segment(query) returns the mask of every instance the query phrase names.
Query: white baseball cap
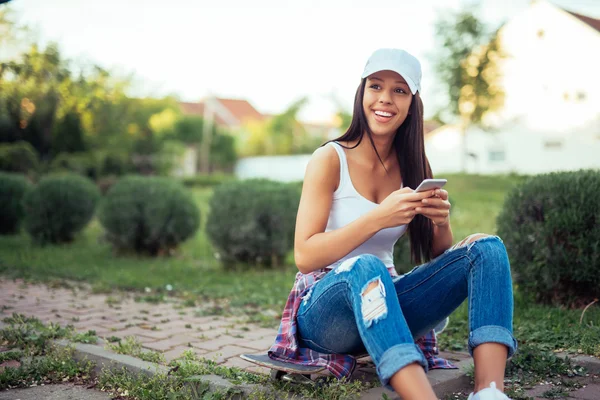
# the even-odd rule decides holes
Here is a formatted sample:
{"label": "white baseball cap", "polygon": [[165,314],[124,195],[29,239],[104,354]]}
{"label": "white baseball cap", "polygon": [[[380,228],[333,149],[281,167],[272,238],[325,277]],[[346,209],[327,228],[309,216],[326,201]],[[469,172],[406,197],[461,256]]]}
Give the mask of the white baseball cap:
{"label": "white baseball cap", "polygon": [[374,73],[385,70],[390,70],[395,72],[402,76],[406,81],[413,95],[422,88],[420,85],[422,74],[420,63],[417,58],[404,50],[388,48],[383,48],[377,50],[371,55],[366,64],[361,78],[365,78]]}

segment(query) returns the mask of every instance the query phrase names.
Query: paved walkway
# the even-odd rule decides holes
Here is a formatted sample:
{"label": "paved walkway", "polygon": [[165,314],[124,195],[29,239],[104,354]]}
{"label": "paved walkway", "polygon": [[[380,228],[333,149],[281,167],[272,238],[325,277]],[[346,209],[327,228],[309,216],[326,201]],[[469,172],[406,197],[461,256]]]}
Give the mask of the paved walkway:
{"label": "paved walkway", "polygon": [[92,294],[87,290],[58,288],[54,289],[43,285],[25,284],[21,281],[0,280],[0,320],[14,312],[36,317],[45,323],[54,322],[63,325],[71,324],[79,331],[95,330],[98,336],[105,338],[113,336],[119,337],[134,336],[139,340],[144,348],[163,353],[167,361],[177,358],[186,350],[192,350],[199,356],[213,360],[222,365],[240,367],[250,372],[261,373],[268,373],[267,369],[253,365],[239,358],[240,354],[246,353],[253,354],[264,353],[272,344],[276,334],[276,329],[270,329],[247,323],[236,317],[208,316],[197,316],[198,310],[193,307],[183,307],[180,302],[174,302],[155,304],[135,301],[131,296],[115,303],[115,295]]}

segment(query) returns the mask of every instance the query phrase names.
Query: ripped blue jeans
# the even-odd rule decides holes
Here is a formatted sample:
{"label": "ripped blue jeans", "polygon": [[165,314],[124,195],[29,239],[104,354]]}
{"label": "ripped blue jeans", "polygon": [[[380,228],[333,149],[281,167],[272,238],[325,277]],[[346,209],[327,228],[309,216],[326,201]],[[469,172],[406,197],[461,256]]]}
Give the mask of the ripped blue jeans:
{"label": "ripped blue jeans", "polygon": [[487,236],[461,246],[450,249],[430,262],[416,267],[407,274],[392,278],[381,260],[372,255],[365,254],[346,261],[316,283],[310,295],[302,302],[297,316],[298,328],[301,345],[322,353],[357,354],[368,352],[375,364],[381,383],[391,389],[389,379],[404,366],[417,362],[427,370],[427,363],[423,354],[414,341],[428,332],[447,317],[468,297],[469,311],[469,351],[472,356],[474,347],[484,343],[493,342],[507,345],[509,358],[516,352],[517,343],[512,334],[513,306],[512,283],[509,262],[504,245],[497,236]]}

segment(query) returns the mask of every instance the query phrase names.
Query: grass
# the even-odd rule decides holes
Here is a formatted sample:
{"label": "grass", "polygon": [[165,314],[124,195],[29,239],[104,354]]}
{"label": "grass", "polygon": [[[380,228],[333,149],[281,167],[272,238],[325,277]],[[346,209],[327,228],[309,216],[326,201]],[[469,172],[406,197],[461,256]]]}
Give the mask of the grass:
{"label": "grass", "polygon": [[[600,357],[600,307],[588,309],[581,324],[579,322],[582,314],[582,310],[573,310],[534,304],[531,300],[519,292],[517,287],[515,294],[514,321],[514,334],[520,346],[535,346],[541,349],[551,351],[561,351],[594,355]],[[463,350],[467,349],[468,325],[468,309],[465,301],[452,315],[448,328],[439,337],[439,348],[450,350]]]}
{"label": "grass", "polygon": [[[214,252],[203,229],[208,213],[208,202],[213,189],[191,189],[202,214],[202,226],[193,239],[185,243],[174,256],[155,258],[114,255],[109,244],[103,241],[101,227],[95,219],[73,243],[67,245],[39,247],[33,244],[25,234],[14,236],[0,236],[0,275],[10,278],[21,278],[50,282],[72,280],[90,283],[98,291],[123,290],[136,291],[138,301],[159,302],[172,295],[181,297],[185,306],[202,306],[194,312],[198,315],[226,314],[242,311],[268,326],[276,326],[296,272],[291,257],[287,266],[274,270],[249,268],[230,271],[222,269],[214,256]],[[515,333],[520,342],[542,345],[549,349],[562,349],[600,355],[600,349],[593,339],[600,336],[600,305],[594,305],[586,313],[583,325],[579,325],[580,311],[568,310],[534,305],[516,289],[517,301],[515,309]],[[453,205],[451,217],[456,242],[473,232],[496,233],[496,218],[508,191],[525,178],[517,176],[480,176],[453,174],[439,174],[448,180],[446,187]],[[452,315],[450,327],[440,338],[440,349],[465,350],[468,327],[466,303]]]}
{"label": "grass", "polygon": [[473,233],[478,232],[492,234],[496,234],[496,216],[500,213],[505,197],[511,189],[526,179],[522,176],[510,175],[487,176],[479,175],[445,174],[438,175],[449,180],[444,189],[448,190],[450,203],[452,204],[451,215],[451,221],[455,242]]}

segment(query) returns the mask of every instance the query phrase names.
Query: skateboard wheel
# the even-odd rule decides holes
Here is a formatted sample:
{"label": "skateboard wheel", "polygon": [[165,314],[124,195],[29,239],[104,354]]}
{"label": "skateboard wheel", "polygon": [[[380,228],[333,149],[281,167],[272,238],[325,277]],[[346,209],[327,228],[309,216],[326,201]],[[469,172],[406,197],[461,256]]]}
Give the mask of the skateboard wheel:
{"label": "skateboard wheel", "polygon": [[270,378],[277,381],[281,380],[286,373],[287,372],[279,370],[273,369],[270,372]]}
{"label": "skateboard wheel", "polygon": [[327,386],[329,382],[327,377],[321,376],[319,377],[317,377],[314,381],[315,387],[319,389],[323,388]]}

